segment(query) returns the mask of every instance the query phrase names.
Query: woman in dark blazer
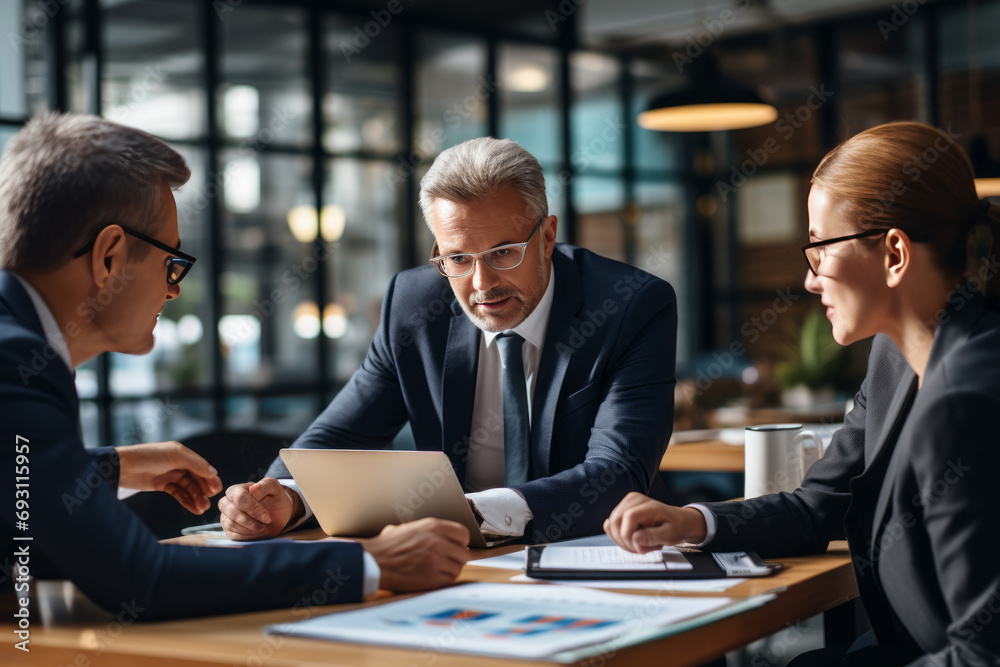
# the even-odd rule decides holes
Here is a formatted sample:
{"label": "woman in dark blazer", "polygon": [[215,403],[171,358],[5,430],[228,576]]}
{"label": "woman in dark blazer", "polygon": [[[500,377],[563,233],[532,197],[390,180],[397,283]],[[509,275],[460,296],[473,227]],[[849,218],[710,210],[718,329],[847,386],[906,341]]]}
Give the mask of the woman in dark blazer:
{"label": "woman in dark blazer", "polygon": [[800,655],[798,664],[1000,665],[1000,479],[1000,267],[993,243],[1000,233],[987,201],[977,199],[969,158],[950,135],[918,123],[891,123],[863,132],[831,151],[816,169],[808,202],[810,243],[803,247],[809,267],[804,286],[821,297],[838,343],[845,345],[873,336],[866,375],[852,408],[823,458],[810,469],[799,490],[737,502],[675,508],[634,493],[624,498],[605,524],[605,530],[623,548],[641,553],[686,540],[710,550],[752,549],[768,557],[824,552],[830,540],[848,538],[857,582],[873,629],[849,648]]}

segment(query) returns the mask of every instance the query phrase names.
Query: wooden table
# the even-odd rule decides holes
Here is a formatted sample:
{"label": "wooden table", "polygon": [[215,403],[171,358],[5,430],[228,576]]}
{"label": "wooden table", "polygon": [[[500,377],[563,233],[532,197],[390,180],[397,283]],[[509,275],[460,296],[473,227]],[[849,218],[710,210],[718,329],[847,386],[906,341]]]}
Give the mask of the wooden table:
{"label": "wooden table", "polygon": [[708,440],[699,442],[674,443],[669,445],[659,467],[659,471],[702,471],[725,472],[744,472],[744,462],[745,450],[743,445],[731,445],[719,440]]}
{"label": "wooden table", "polygon": [[[0,650],[0,664],[90,667],[93,666],[191,667],[213,665],[269,665],[282,666],[331,665],[383,667],[474,667],[509,664],[514,661],[452,653],[438,653],[265,635],[260,631],[265,625],[304,619],[304,610],[283,610],[155,623],[138,623],[122,628],[104,620],[56,619],[44,625],[38,612],[32,614],[30,655],[13,649],[10,616],[5,615],[0,631],[7,638]],[[665,655],[674,666],[698,665],[857,597],[857,591],[845,542],[835,542],[825,555],[782,559],[787,568],[772,577],[750,580],[715,596],[750,597],[777,589],[777,598],[765,605],[674,636],[623,649],[589,664],[626,665],[664,664]],[[461,582],[505,582],[517,572],[466,565],[460,577]],[[382,591],[377,598],[361,604],[317,607],[312,610],[312,616],[344,611],[402,598]],[[642,595],[704,596],[709,594],[676,593],[657,591],[622,591]],[[507,547],[484,552],[476,557],[501,554],[519,547]],[[518,660],[515,664],[528,666],[554,663]]]}

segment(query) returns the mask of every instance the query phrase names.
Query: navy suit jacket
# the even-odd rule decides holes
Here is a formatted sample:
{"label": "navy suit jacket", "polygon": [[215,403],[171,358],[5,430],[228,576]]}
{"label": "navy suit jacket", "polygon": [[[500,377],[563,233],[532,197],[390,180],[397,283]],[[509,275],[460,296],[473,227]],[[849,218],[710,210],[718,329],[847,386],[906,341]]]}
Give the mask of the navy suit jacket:
{"label": "navy suit jacket", "polygon": [[1000,452],[997,420],[1000,410],[1000,317],[979,294],[961,290],[951,295],[934,340],[921,388],[917,388],[917,377],[895,345],[884,335],[874,337],[866,376],[851,411],[822,459],[811,467],[799,490],[738,502],[706,505],[717,515],[718,531],[708,550],[754,549],[766,557],[824,552],[829,540],[847,538],[861,597],[880,644],[900,647],[897,656],[921,665],[1000,665],[1000,560],[997,555],[1000,515],[996,509]]}
{"label": "navy suit jacket", "polygon": [[[86,451],[78,433],[78,400],[71,372],[48,344],[31,300],[14,275],[0,270],[0,491],[5,509],[0,520],[3,560],[0,564],[0,593],[14,589],[18,598],[27,597],[30,583],[12,571],[15,561],[28,566],[32,575],[70,579],[91,599],[114,614],[126,611],[138,620],[252,611],[260,609],[361,601],[363,586],[362,547],[349,543],[306,545],[270,544],[237,549],[161,545],[137,516],[117,500],[118,458],[113,447]],[[15,536],[33,538],[15,542]]]}
{"label": "navy suit jacket", "polygon": [[[605,518],[629,491],[646,492],[653,481],[672,429],[677,316],[672,286],[646,272],[569,245],[557,244],[551,260],[555,279],[553,303],[533,397],[529,481],[514,488],[523,495],[534,516],[524,535],[535,543],[600,532]],[[447,280],[430,265],[400,273],[391,280],[383,304],[380,324],[363,364],[333,401],[292,446],[298,448],[385,448],[408,420],[418,449],[446,452],[460,481],[464,479],[469,446],[481,332],[462,310]],[[278,458],[268,475],[287,479],[290,474]]]}

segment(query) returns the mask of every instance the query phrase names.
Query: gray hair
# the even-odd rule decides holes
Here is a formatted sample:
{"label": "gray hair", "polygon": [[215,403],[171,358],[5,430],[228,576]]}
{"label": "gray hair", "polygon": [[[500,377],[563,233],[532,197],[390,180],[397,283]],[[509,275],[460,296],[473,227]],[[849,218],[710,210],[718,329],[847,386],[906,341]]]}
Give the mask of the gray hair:
{"label": "gray hair", "polygon": [[491,196],[502,188],[511,187],[524,201],[526,221],[533,225],[549,214],[543,172],[536,158],[513,140],[484,137],[467,141],[447,149],[440,154],[420,182],[419,204],[427,225],[431,226],[430,209],[435,198],[458,202],[468,202]]}
{"label": "gray hair", "polygon": [[[66,115],[48,112],[30,121],[9,143],[0,162],[0,269],[44,271],[56,268],[70,259],[72,253],[94,239],[103,228],[111,224],[123,224],[148,234],[160,214],[162,184],[174,189],[187,182],[191,174],[182,156],[164,142],[144,132],[92,115]],[[147,244],[132,244],[129,258],[136,258],[131,249]]]}

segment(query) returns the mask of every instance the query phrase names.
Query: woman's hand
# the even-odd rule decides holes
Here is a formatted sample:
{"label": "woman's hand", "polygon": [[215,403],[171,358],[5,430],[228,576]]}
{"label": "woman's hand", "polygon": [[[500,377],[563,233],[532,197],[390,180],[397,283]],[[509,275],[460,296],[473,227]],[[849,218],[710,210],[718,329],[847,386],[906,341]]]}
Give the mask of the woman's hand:
{"label": "woman's hand", "polygon": [[700,511],[694,508],[680,508],[664,504],[639,493],[632,492],[627,495],[612,512],[610,516],[604,523],[604,531],[622,548],[633,553],[645,553],[657,550],[666,545],[673,545],[681,542],[700,543],[704,541],[707,535],[707,527],[704,517]]}

